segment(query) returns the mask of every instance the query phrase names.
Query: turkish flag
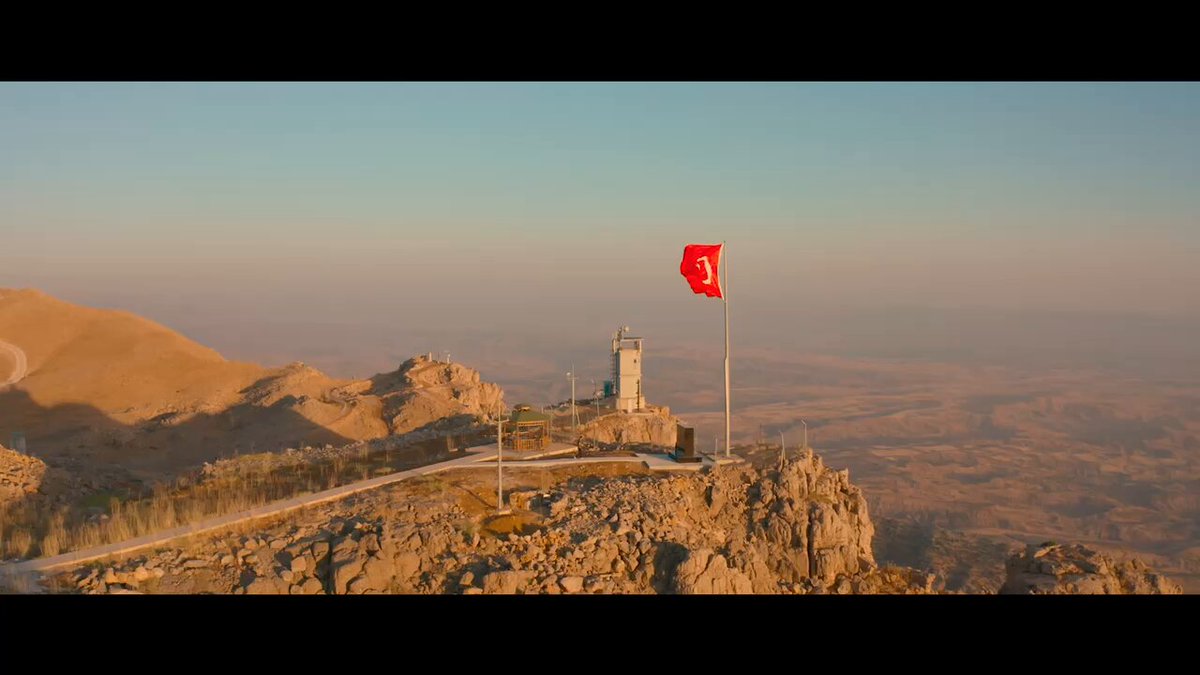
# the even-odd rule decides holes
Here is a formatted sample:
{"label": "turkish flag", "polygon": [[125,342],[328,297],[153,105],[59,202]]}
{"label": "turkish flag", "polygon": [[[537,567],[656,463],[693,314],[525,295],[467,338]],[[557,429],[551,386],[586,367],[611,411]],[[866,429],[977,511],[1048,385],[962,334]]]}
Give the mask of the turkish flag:
{"label": "turkish flag", "polygon": [[680,272],[686,278],[694,293],[703,294],[709,297],[723,297],[719,281],[719,261],[723,245],[698,245],[694,244],[685,246]]}

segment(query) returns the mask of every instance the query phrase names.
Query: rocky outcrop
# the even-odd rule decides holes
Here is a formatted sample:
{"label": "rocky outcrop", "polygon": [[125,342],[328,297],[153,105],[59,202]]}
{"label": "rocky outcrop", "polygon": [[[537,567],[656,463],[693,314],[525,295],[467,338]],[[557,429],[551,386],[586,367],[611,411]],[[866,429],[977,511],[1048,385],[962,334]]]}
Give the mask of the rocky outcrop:
{"label": "rocky outcrop", "polygon": [[482,382],[479,372],[460,364],[428,360],[427,356],[416,356],[402,363],[397,370],[377,375],[370,379],[338,384],[320,372],[302,363],[291,364],[262,379],[243,392],[246,402],[257,409],[295,412],[348,439],[367,440],[406,434],[417,430],[448,429],[467,425],[487,417],[503,404],[503,392],[497,384]]}
{"label": "rocky outcrop", "polygon": [[1144,563],[1136,559],[1119,563],[1107,556],[1083,545],[1060,545],[1050,541],[1039,545],[1029,545],[1025,551],[1014,554],[1006,564],[1006,579],[1000,594],[1181,594],[1181,587],[1164,577],[1149,570]]}
{"label": "rocky outcrop", "polygon": [[676,442],[676,426],[680,421],[670,414],[669,407],[651,407],[644,411],[631,413],[615,412],[597,418],[580,427],[579,435],[583,438],[604,446],[613,446],[644,445],[667,449],[673,448]]}
{"label": "rocky outcrop", "polygon": [[870,571],[875,565],[872,549],[874,527],[869,518],[866,498],[857,487],[850,484],[848,471],[831,471],[810,450],[795,461],[786,462],[782,467],[747,489],[748,512],[754,542],[760,542],[759,552],[773,572],[785,581],[796,582],[807,580],[815,586],[830,586],[840,577]]}
{"label": "rocky outcrop", "polygon": [[19,453],[0,446],[0,505],[18,501],[27,495],[37,492],[43,481],[46,471],[46,465],[40,459]]}
{"label": "rocky outcrop", "polygon": [[403,434],[434,424],[450,427],[488,418],[503,404],[503,392],[498,385],[482,381],[478,371],[456,363],[445,363],[418,356],[405,361],[396,371],[379,375],[373,378],[369,393],[382,401],[384,418],[388,423],[393,434]]}

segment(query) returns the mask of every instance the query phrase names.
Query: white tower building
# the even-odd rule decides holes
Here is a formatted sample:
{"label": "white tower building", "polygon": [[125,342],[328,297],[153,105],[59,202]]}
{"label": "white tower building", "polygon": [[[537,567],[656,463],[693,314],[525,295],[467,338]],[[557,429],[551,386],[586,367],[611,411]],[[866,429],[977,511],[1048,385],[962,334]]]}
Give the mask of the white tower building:
{"label": "white tower building", "polygon": [[643,338],[627,336],[630,328],[626,326],[619,329],[615,334],[612,341],[613,363],[613,381],[615,386],[616,410],[628,412],[643,409],[645,404],[642,386],[642,366]]}

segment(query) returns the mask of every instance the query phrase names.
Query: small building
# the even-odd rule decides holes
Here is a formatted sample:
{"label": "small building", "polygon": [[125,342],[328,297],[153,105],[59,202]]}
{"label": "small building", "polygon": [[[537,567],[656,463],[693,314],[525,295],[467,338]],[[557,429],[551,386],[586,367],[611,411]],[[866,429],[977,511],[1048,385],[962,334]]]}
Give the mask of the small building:
{"label": "small building", "polygon": [[629,326],[619,328],[612,339],[613,379],[615,386],[615,408],[620,411],[631,412],[645,408],[645,401],[642,386],[642,364],[643,338],[628,336]]}
{"label": "small building", "polygon": [[550,432],[551,416],[534,410],[529,405],[517,404],[509,419],[511,434],[512,449],[519,452],[524,451],[543,451],[550,445]]}

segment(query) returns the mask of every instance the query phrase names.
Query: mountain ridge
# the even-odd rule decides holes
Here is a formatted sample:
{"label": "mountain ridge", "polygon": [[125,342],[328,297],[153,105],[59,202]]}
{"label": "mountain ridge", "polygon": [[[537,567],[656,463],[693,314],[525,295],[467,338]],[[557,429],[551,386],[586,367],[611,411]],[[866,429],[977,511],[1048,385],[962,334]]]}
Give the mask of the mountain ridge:
{"label": "mountain ridge", "polygon": [[[243,452],[276,449],[303,444],[341,444],[412,431],[457,415],[462,423],[502,403],[503,393],[496,384],[481,382],[478,372],[459,364],[439,364],[417,355],[391,371],[360,380],[334,378],[301,362],[275,367],[231,360],[161,324],[126,311],[93,308],[62,301],[35,289],[0,289],[0,337],[25,352],[29,369],[23,380],[0,391],[0,433],[24,432],[32,453],[48,457],[75,457],[92,452],[101,463],[124,462],[134,467],[162,471]],[[427,371],[428,383],[419,382],[408,376],[415,370]]]}

